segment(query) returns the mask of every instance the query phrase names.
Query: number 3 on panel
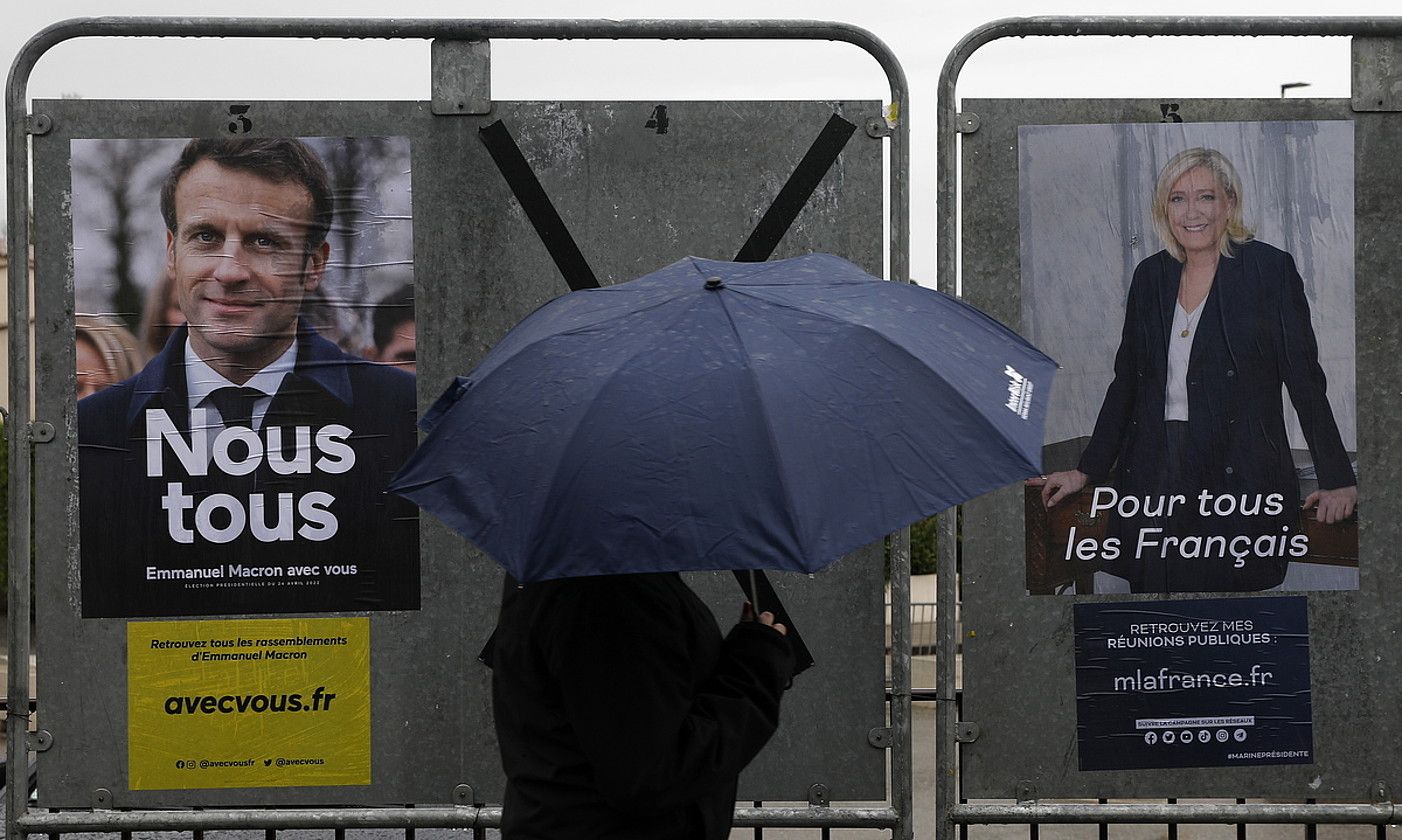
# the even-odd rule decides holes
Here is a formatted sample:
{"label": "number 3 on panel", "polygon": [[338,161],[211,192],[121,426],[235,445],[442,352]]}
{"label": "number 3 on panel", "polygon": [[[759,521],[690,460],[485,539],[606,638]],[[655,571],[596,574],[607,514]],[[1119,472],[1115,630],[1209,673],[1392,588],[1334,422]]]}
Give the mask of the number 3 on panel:
{"label": "number 3 on panel", "polygon": [[228,113],[233,119],[228,123],[227,128],[230,133],[237,134],[248,133],[252,128],[252,123],[246,115],[252,106],[246,104],[229,105]]}

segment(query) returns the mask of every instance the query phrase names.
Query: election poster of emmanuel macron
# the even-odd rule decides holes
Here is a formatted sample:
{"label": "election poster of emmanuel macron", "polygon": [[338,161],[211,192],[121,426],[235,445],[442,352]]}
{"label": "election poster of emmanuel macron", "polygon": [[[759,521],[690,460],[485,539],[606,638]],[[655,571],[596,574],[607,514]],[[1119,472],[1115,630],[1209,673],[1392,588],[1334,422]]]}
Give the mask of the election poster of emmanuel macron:
{"label": "election poster of emmanuel macron", "polygon": [[416,444],[409,146],[407,137],[287,139],[74,140],[72,156],[82,615],[86,618],[418,609],[420,597],[417,511],[383,489]]}
{"label": "election poster of emmanuel macron", "polygon": [[[1348,121],[1259,122],[1022,126],[1019,135],[1023,312],[1028,337],[1063,364],[1049,415],[1040,505],[1051,519],[1062,507],[1080,511],[1036,570],[1029,550],[1028,590],[1064,594],[1347,590],[1358,588],[1356,416],[1354,349],[1354,138]],[[1035,583],[1049,568],[1053,585],[1035,589]]]}

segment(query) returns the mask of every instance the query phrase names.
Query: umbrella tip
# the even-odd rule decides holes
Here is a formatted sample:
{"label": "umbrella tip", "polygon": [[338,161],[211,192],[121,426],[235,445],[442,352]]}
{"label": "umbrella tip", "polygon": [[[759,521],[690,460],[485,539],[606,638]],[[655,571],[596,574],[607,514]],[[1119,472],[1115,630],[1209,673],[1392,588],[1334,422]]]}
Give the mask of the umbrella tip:
{"label": "umbrella tip", "polygon": [[705,289],[710,290],[716,290],[724,287],[724,281],[719,277],[712,276],[706,279],[705,284]]}

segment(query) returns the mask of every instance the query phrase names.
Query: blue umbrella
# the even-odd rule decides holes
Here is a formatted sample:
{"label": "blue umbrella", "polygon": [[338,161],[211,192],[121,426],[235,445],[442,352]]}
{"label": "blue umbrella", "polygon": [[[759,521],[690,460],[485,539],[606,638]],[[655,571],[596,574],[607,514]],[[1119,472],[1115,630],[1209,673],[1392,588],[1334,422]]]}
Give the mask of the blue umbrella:
{"label": "blue umbrella", "polygon": [[546,304],[515,327],[469,376],[459,378],[420,421],[428,435],[389,488],[416,502],[493,556],[518,581],[632,572],[737,569],[816,571],[841,556],[932,513],[1039,472],[1044,419],[1054,362],[1000,323],[957,299],[923,287],[879,280],[839,257],[819,254],[765,263],[731,263],[690,257],[631,282],[573,292]]}

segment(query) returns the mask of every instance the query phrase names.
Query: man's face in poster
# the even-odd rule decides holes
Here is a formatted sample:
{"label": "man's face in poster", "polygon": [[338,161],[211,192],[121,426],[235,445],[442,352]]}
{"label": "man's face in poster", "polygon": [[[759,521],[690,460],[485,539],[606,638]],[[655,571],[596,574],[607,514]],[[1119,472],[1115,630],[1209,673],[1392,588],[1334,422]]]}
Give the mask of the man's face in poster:
{"label": "man's face in poster", "polygon": [[308,252],[306,244],[312,217],[312,198],[307,188],[295,181],[273,182],[247,170],[233,169],[204,158],[182,175],[174,192],[175,231],[167,233],[166,269],[174,281],[176,301],[190,326],[190,343],[199,356],[232,381],[241,382],[276,359],[292,342],[303,297],[319,286],[330,248],[324,241]]}

